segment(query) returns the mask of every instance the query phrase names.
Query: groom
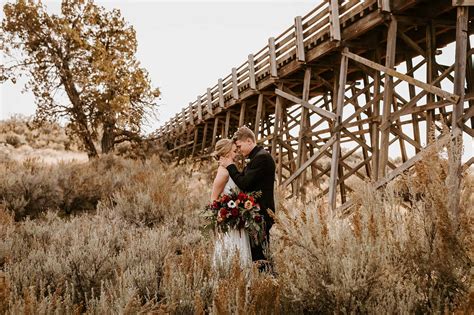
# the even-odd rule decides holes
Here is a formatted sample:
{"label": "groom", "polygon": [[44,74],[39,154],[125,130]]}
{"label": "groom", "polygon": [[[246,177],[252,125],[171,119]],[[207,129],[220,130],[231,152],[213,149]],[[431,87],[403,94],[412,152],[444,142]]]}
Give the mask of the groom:
{"label": "groom", "polygon": [[[242,126],[234,133],[233,139],[238,151],[245,157],[247,162],[243,172],[239,172],[237,168],[231,159],[223,157],[220,158],[220,164],[228,169],[231,178],[242,191],[250,192],[261,191],[262,195],[257,202],[259,203],[265,224],[266,241],[269,245],[269,232],[273,224],[273,220],[268,213],[267,208],[275,212],[274,192],[275,170],[275,163],[271,155],[261,147],[256,145],[256,140],[255,135],[248,127]],[[253,261],[264,260],[266,259],[261,245],[255,246],[251,248]]]}

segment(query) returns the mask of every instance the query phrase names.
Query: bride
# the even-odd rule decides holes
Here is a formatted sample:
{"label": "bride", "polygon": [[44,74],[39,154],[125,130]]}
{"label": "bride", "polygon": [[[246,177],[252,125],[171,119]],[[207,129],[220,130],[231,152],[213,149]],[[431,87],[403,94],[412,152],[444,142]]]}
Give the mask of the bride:
{"label": "bride", "polygon": [[[235,229],[231,229],[225,233],[218,233],[214,251],[213,262],[214,266],[225,266],[230,264],[235,254],[238,252],[241,267],[250,266],[252,259],[248,232],[243,229],[239,230]],[[212,189],[211,198],[211,202],[219,198],[220,194],[229,194],[232,189],[236,189],[237,186],[229,175],[227,169],[219,165]],[[213,155],[218,161],[220,157],[226,156],[231,159],[235,159],[237,148],[231,139],[221,139],[216,144]]]}

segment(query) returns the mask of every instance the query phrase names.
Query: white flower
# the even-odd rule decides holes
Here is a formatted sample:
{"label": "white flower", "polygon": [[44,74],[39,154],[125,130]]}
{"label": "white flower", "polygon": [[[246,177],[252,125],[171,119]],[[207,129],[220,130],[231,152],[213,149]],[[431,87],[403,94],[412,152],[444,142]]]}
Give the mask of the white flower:
{"label": "white flower", "polygon": [[229,208],[235,208],[236,207],[236,203],[232,200],[230,201],[229,201],[227,205],[228,205]]}
{"label": "white flower", "polygon": [[247,165],[250,161],[250,159],[245,159],[246,160],[244,160],[246,164],[247,162]]}

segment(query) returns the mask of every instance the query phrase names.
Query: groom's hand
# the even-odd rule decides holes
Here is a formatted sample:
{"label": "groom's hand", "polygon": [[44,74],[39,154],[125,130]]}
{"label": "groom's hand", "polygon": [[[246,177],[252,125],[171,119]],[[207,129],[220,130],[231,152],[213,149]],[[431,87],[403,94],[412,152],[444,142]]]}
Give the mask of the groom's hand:
{"label": "groom's hand", "polygon": [[232,159],[231,159],[227,157],[220,157],[219,162],[219,164],[225,168],[230,165],[234,163],[233,162]]}

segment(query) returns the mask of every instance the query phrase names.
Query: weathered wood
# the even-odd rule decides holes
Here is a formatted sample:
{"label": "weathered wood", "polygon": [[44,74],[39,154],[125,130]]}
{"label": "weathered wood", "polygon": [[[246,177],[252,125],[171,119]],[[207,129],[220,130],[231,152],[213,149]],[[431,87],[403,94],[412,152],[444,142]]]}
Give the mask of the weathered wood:
{"label": "weathered wood", "polygon": [[295,19],[295,36],[296,38],[295,43],[296,47],[297,59],[298,61],[303,62],[305,61],[305,53],[303,39],[303,33],[302,20],[301,16],[297,16]]}
{"label": "weathered wood", "polygon": [[452,0],[452,5],[455,6],[474,6],[474,0]]}
{"label": "weathered wood", "polygon": [[249,78],[249,85],[251,89],[256,90],[256,82],[255,73],[254,58],[253,54],[249,54],[248,57]]}
{"label": "weathered wood", "polygon": [[254,128],[254,133],[258,141],[258,136],[260,132],[259,126],[261,125],[261,121],[263,105],[263,94],[259,94],[257,103],[257,107],[255,119]]}
{"label": "weathered wood", "polygon": [[441,89],[408,76],[397,71],[386,67],[350,52],[345,52],[343,54],[353,60],[361,63],[376,70],[384,72],[390,76],[395,77],[412,84],[427,91],[449,100],[455,104],[459,98],[457,95],[447,92]]}
{"label": "weathered wood", "polygon": [[275,43],[275,39],[272,37],[270,37],[268,41],[269,52],[269,60],[270,70],[270,74],[272,77],[276,77],[278,76],[277,69],[276,60]]}
{"label": "weathered wood", "polygon": [[219,107],[223,108],[225,107],[223,91],[223,81],[222,79],[218,79],[218,84],[219,102]]}
{"label": "weathered wood", "polygon": [[[329,191],[328,202],[329,208],[331,212],[336,208],[336,191],[338,168],[339,163],[340,147],[340,131],[335,132],[336,138],[332,147],[331,171],[329,183]],[[336,116],[334,126],[336,128],[340,125],[341,121],[343,108],[344,104],[344,94],[347,77],[348,59],[346,55],[342,54],[341,58],[341,62],[339,75],[337,95],[336,110]],[[349,51],[345,47],[344,52]]]}
{"label": "weathered wood", "polygon": [[201,100],[201,96],[198,96],[197,99],[198,118],[198,122],[201,122],[203,119],[202,104]]}
{"label": "weathered wood", "polygon": [[212,138],[211,150],[214,150],[216,142],[217,138],[216,140],[218,129],[219,120],[218,117],[215,117],[214,122],[214,124]]}
{"label": "weathered wood", "polygon": [[321,116],[326,118],[329,119],[333,119],[337,116],[335,114],[315,106],[306,101],[300,99],[294,96],[279,89],[275,89],[275,94],[291,101],[295,103],[300,104],[305,107],[312,110],[317,113]]}
{"label": "weathered wood", "polygon": [[340,25],[339,14],[339,7],[338,0],[330,0],[329,6],[330,14],[329,12],[330,22],[330,36],[331,40],[336,41],[340,41],[341,39]]}
{"label": "weathered wood", "polygon": [[213,115],[212,100],[212,95],[211,90],[209,87],[207,90],[207,110],[210,115]]}
{"label": "weathered wood", "polygon": [[207,137],[208,127],[208,123],[206,122],[204,126],[203,136],[202,141],[201,154],[204,154],[204,151],[206,147]]}
{"label": "weathered wood", "polygon": [[[393,69],[395,64],[397,29],[397,21],[392,15],[387,35],[387,43],[385,63],[385,69]],[[393,99],[393,78],[389,75],[385,76],[384,90],[382,120],[382,125],[387,124],[389,121]],[[380,152],[379,161],[379,176],[385,176],[386,168],[388,160],[389,141],[390,129],[385,127],[381,132]],[[412,77],[406,76],[410,79]]]}
{"label": "weathered wood", "polygon": [[230,120],[231,116],[231,112],[229,111],[226,112],[226,117],[224,131],[223,137],[226,138],[229,136]]}
{"label": "weathered wood", "polygon": [[237,79],[237,70],[234,66],[234,68],[232,68],[232,95],[233,99],[237,100],[239,99],[239,95]]}
{"label": "weathered wood", "polygon": [[241,105],[239,120],[239,124],[238,125],[239,127],[244,125],[245,121],[246,109],[246,102],[243,102]]}

